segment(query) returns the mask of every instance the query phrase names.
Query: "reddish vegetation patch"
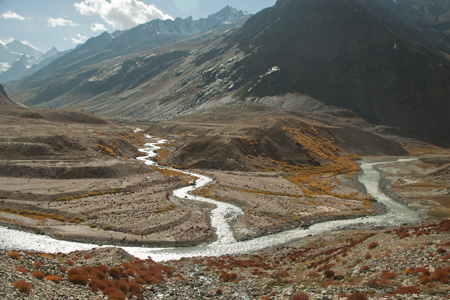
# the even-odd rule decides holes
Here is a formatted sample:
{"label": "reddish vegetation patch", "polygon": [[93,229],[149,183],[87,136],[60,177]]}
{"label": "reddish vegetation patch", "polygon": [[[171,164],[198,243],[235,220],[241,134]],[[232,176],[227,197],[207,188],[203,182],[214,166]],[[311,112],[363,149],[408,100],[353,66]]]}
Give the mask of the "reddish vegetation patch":
{"label": "reddish vegetation patch", "polygon": [[438,233],[450,231],[450,219],[446,219],[448,220],[442,220],[439,224],[436,230]]}
{"label": "reddish vegetation patch", "polygon": [[396,295],[414,294],[420,294],[420,292],[416,287],[412,286],[403,286],[398,288],[397,288],[394,293]]}
{"label": "reddish vegetation patch", "polygon": [[358,291],[359,292],[356,292],[348,296],[347,295],[347,300],[367,300],[368,298],[366,294],[362,292]]}
{"label": "reddish vegetation patch", "polygon": [[31,284],[24,280],[18,280],[20,281],[13,282],[12,285],[20,291],[24,293],[29,294],[31,292],[32,286]]}
{"label": "reddish vegetation patch", "polygon": [[415,268],[412,272],[412,275],[416,275],[420,273],[423,275],[425,275],[429,276],[430,274],[430,273],[427,268],[421,267],[417,267],[419,268]]}
{"label": "reddish vegetation patch", "polygon": [[88,285],[93,292],[101,291],[111,299],[122,300],[120,299],[131,298],[134,296],[138,299],[142,299],[142,294],[144,290],[143,284],[154,284],[161,283],[165,281],[164,275],[173,276],[173,271],[171,267],[158,264],[149,259],[144,261],[137,260],[122,264],[120,267],[108,267],[104,265],[94,266],[87,266],[77,269],[72,269],[68,271],[68,280],[75,284]]}
{"label": "reddish vegetation patch", "polygon": [[378,245],[379,247],[379,243],[377,242],[373,242],[368,245],[368,249],[372,249],[377,247]]}
{"label": "reddish vegetation patch", "polygon": [[125,294],[119,289],[114,287],[110,287],[104,290],[103,289],[103,293],[109,297],[109,299],[121,300],[125,300]]}
{"label": "reddish vegetation patch", "polygon": [[86,286],[84,285],[87,285],[88,279],[85,275],[81,274],[71,274],[73,275],[68,275],[68,281],[74,284]]}
{"label": "reddish vegetation patch", "polygon": [[238,277],[236,273],[228,273],[224,271],[222,271],[219,277],[219,279],[225,282],[236,282],[238,281]]}
{"label": "reddish vegetation patch", "polygon": [[17,252],[15,252],[11,251],[13,252],[8,252],[8,254],[7,254],[10,258],[14,259],[18,259],[16,260],[20,259],[20,254]]}
{"label": "reddish vegetation patch", "polygon": [[56,275],[48,275],[50,276],[46,276],[45,279],[56,283],[60,283],[61,279],[61,277]]}
{"label": "reddish vegetation patch", "polygon": [[30,274],[33,276],[38,279],[43,280],[45,278],[45,274],[41,271],[34,271]]}

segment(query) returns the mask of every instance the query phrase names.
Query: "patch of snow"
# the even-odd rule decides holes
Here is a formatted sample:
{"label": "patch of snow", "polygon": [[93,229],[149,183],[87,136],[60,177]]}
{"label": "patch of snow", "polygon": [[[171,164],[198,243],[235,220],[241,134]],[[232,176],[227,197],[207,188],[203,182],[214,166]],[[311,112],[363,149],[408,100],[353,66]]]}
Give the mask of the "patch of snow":
{"label": "patch of snow", "polygon": [[8,70],[11,66],[9,63],[5,62],[0,62],[0,72],[3,72]]}
{"label": "patch of snow", "polygon": [[281,71],[281,70],[278,66],[274,66],[265,73],[264,76],[267,76],[273,73]]}

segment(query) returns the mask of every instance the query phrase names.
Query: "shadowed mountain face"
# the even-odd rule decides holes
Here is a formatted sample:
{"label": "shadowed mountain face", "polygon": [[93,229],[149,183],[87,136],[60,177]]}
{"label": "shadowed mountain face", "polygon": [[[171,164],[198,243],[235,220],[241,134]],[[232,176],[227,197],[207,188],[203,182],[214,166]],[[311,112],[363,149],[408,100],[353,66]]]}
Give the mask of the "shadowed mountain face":
{"label": "shadowed mountain face", "polygon": [[[446,144],[450,142],[450,127],[447,114],[450,109],[450,61],[436,48],[438,44],[430,32],[435,27],[420,27],[421,14],[408,23],[392,12],[392,4],[381,5],[382,1],[362,0],[279,0],[275,6],[264,10],[251,18],[239,29],[226,31],[217,30],[187,39],[137,55],[101,61],[106,53],[119,51],[114,47],[95,50],[91,40],[77,50],[90,49],[89,56],[61,69],[55,68],[57,62],[29,78],[10,84],[16,98],[28,104],[44,108],[55,107],[82,108],[102,115],[125,120],[147,119],[160,120],[179,115],[201,112],[208,108],[250,101],[301,110],[306,106],[323,108],[324,104],[352,111],[372,123],[387,126],[396,132]],[[157,26],[149,23],[126,32],[110,41],[110,45],[115,45],[119,39],[139,37],[142,30]],[[189,20],[184,20],[182,27],[176,21],[163,29],[181,33],[198,25],[188,27]],[[398,1],[407,16],[414,10],[403,1]],[[142,52],[153,41],[150,36],[138,47]],[[438,0],[423,1],[438,6]]]}
{"label": "shadowed mountain face", "polygon": [[372,10],[378,10],[379,13],[385,14],[387,20],[394,23],[399,20],[418,32],[423,40],[434,45],[442,51],[450,55],[450,2],[446,0],[406,0],[384,1],[368,1],[362,0],[367,7]]}
{"label": "shadowed mountain face", "polygon": [[15,102],[8,98],[8,97],[5,91],[4,90],[3,85],[0,84],[0,106],[19,106],[19,105],[15,103]]}
{"label": "shadowed mountain face", "polygon": [[297,92],[309,95],[327,104],[351,109],[372,123],[408,129],[423,137],[428,136],[450,138],[450,126],[446,112],[450,110],[450,102],[446,96],[450,91],[450,67],[448,59],[435,55],[433,51],[407,37],[400,27],[398,31],[371,14],[359,1],[345,0],[280,0],[273,9],[268,9],[250,19],[237,34],[229,37],[229,41],[239,43],[239,48],[249,54],[235,67],[239,70],[232,77],[240,82],[241,87],[251,82],[248,94],[260,97],[281,94],[288,92]]}

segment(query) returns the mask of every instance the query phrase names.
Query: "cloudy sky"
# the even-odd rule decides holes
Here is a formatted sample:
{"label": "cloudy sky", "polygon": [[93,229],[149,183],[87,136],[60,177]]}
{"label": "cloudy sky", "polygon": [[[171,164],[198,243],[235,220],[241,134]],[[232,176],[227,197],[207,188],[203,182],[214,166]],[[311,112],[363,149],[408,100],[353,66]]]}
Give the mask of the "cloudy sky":
{"label": "cloudy sky", "polygon": [[276,0],[37,0],[0,0],[0,41],[5,43],[13,39],[24,41],[45,52],[56,46],[60,51],[76,47],[77,43],[82,43],[92,36],[96,36],[105,31],[112,32],[116,30],[128,29],[156,18],[163,19],[172,19],[178,17],[184,18],[191,16],[195,19],[203,18],[218,11],[228,5],[253,13],[275,4]]}

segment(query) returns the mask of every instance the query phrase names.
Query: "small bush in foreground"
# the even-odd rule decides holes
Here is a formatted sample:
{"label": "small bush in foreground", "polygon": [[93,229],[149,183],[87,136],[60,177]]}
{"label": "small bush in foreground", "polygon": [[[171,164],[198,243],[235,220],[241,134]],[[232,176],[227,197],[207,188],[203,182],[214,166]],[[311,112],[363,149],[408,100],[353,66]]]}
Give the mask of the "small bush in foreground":
{"label": "small bush in foreground", "polygon": [[34,271],[30,274],[33,276],[38,279],[43,280],[45,278],[45,274],[41,271]]}
{"label": "small bush in foreground", "polygon": [[45,279],[56,283],[60,283],[61,279],[61,277],[56,275],[48,275],[50,276],[46,276]]}
{"label": "small bush in foreground", "polygon": [[373,242],[368,245],[368,249],[372,249],[377,247],[379,244],[377,242]]}
{"label": "small bush in foreground", "polygon": [[16,260],[20,259],[20,254],[17,252],[15,252],[11,251],[13,252],[8,252],[8,254],[7,254],[10,258],[14,259],[18,259]]}
{"label": "small bush in foreground", "polygon": [[87,285],[88,279],[85,275],[81,274],[69,274],[68,277],[68,281],[74,284],[81,285]]}
{"label": "small bush in foreground", "polygon": [[111,267],[109,271],[109,275],[113,278],[116,279],[120,279],[122,275],[122,273],[121,269],[120,269],[116,267]]}
{"label": "small bush in foreground", "polygon": [[18,280],[20,281],[13,282],[12,285],[20,291],[24,293],[29,294],[31,292],[32,286],[31,284],[24,280]]}
{"label": "small bush in foreground", "polygon": [[416,287],[412,286],[403,286],[398,288],[397,288],[394,293],[396,295],[414,294],[420,294],[420,292]]}
{"label": "small bush in foreground", "polygon": [[123,292],[120,290],[114,287],[111,287],[104,290],[103,293],[109,297],[109,299],[120,300],[125,300],[125,296]]}
{"label": "small bush in foreground", "polygon": [[228,273],[224,271],[222,271],[219,277],[219,279],[225,282],[236,282],[238,278],[237,274],[235,273]]}

